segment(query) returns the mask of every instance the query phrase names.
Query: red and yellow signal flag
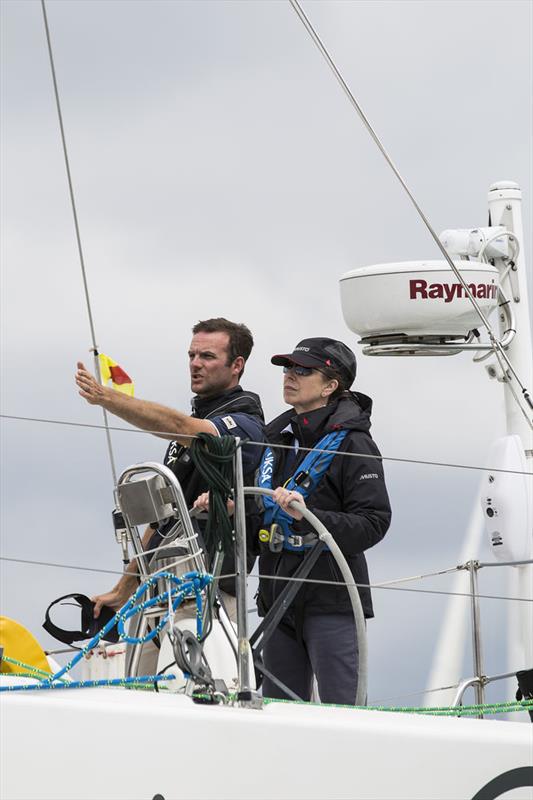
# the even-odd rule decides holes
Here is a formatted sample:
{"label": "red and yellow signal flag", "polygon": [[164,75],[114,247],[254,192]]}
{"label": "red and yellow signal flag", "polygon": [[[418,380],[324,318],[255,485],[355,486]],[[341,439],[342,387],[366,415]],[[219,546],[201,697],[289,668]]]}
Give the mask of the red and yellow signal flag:
{"label": "red and yellow signal flag", "polygon": [[134,396],[134,384],[132,380],[124,370],[112,359],[101,352],[98,357],[99,359],[100,372],[102,384],[106,384],[110,380],[114,389],[130,396]]}

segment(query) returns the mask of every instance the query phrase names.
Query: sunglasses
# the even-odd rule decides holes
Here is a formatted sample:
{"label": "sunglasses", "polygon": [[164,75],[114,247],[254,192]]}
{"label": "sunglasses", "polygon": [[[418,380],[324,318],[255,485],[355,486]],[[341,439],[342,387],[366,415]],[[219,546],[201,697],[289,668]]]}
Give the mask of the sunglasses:
{"label": "sunglasses", "polygon": [[296,365],[290,366],[283,366],[283,372],[287,373],[291,372],[298,376],[302,376],[302,377],[311,375],[314,371],[320,371],[313,368]]}

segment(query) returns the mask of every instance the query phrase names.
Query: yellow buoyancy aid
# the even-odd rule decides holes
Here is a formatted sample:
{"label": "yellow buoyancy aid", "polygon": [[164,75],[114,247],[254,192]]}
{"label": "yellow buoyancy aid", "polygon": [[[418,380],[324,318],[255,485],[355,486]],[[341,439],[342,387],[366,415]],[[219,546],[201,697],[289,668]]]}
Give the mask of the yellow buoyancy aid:
{"label": "yellow buoyancy aid", "polygon": [[[33,635],[19,623],[9,618],[0,616],[0,645],[3,649],[3,655],[48,673],[53,673],[43,650]],[[6,661],[3,657],[0,667],[2,673],[20,672],[22,667]]]}

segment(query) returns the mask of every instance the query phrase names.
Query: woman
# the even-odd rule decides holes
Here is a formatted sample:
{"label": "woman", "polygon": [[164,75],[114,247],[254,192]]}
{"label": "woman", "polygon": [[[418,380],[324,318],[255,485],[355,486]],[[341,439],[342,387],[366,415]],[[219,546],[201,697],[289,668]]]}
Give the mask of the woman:
{"label": "woman", "polygon": [[[291,577],[299,567],[309,545],[297,546],[312,529],[298,510],[288,506],[291,500],[302,502],[314,513],[332,534],[347,560],[359,590],[365,618],[373,617],[368,574],[364,551],[380,541],[389,527],[391,513],[379,452],[369,433],[372,401],[363,394],[349,391],[357,373],[354,353],[342,342],[326,338],[311,338],[300,341],[291,354],[274,355],[271,362],[284,368],[283,398],[292,407],[272,421],[266,428],[266,439],[272,446],[263,459],[259,474],[259,485],[272,485],[277,506],[290,517],[290,528],[267,506],[262,523],[259,569],[261,575],[274,577],[261,577],[258,598],[259,614],[264,616],[286,584],[280,577]],[[314,675],[322,702],[353,704],[356,696],[358,664],[354,618],[346,587],[330,585],[343,580],[331,553],[322,553],[307,578],[328,583],[303,583],[280,624],[263,649],[264,665],[269,672],[304,700],[310,700]],[[302,474],[302,464],[312,447],[323,450],[334,450],[324,475],[315,467]],[[270,677],[264,677],[263,696],[279,698],[288,696]],[[283,488],[292,476],[297,480],[291,487]],[[290,449],[276,448],[275,444],[290,445]],[[310,482],[311,486],[307,497],[305,488]],[[277,518],[278,528],[271,533]]]}
{"label": "woman", "polygon": [[[270,446],[265,452],[258,473],[258,485],[274,490],[274,502],[264,500],[264,513],[248,517],[248,538],[258,536],[260,581],[258,596],[258,613],[264,617],[288,582],[279,579],[293,576],[312,543],[311,527],[289,503],[296,499],[313,512],[332,534],[348,562],[359,591],[365,618],[373,616],[368,574],[364,551],[381,540],[389,527],[391,513],[380,454],[369,433],[372,401],[363,394],[349,391],[357,373],[354,353],[342,342],[326,338],[311,338],[300,341],[291,354],[274,355],[271,362],[284,368],[283,398],[291,408],[266,426],[266,438]],[[323,551],[307,577],[320,583],[302,583],[279,625],[265,643],[262,655],[266,671],[263,683],[263,696],[286,699],[287,693],[267,673],[275,677],[302,699],[309,701],[315,677],[321,702],[354,704],[357,689],[358,657],[352,607],[345,585],[331,585],[343,579],[330,551]],[[317,459],[318,453],[308,454],[311,448],[330,451],[329,457]],[[194,504],[206,509],[209,497],[202,495]]]}

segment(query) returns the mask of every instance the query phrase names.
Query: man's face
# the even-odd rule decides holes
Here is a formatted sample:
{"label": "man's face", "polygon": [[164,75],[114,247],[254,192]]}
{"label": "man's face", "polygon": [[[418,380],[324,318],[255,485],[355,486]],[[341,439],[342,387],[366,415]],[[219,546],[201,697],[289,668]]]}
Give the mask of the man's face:
{"label": "man's face", "polygon": [[193,393],[206,397],[212,396],[237,385],[239,380],[239,374],[244,365],[243,357],[238,357],[234,362],[228,365],[228,355],[229,337],[227,333],[221,332],[210,333],[200,332],[193,336],[189,350],[189,365],[191,380],[191,389]]}

